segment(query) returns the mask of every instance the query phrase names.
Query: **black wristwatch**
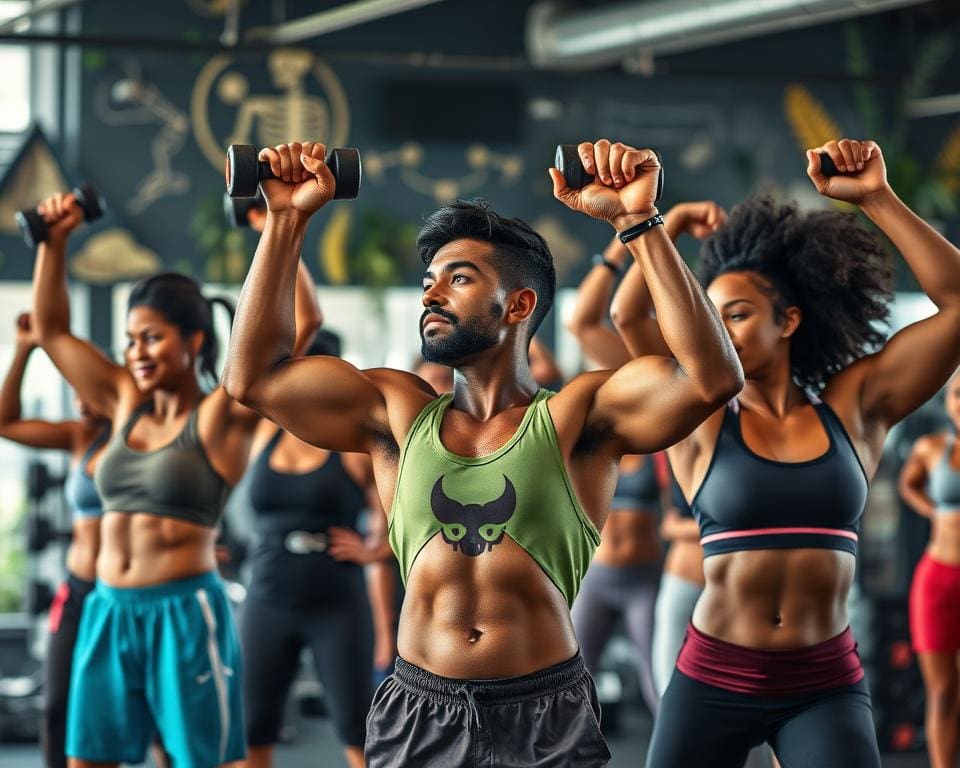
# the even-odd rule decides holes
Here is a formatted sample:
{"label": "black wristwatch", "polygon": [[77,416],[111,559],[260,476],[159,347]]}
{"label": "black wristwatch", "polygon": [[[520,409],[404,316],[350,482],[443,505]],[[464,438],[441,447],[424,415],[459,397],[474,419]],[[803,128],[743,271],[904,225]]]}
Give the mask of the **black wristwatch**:
{"label": "black wristwatch", "polygon": [[619,276],[622,272],[622,268],[615,263],[607,259],[602,254],[598,253],[592,257],[592,262],[594,266],[603,266],[609,269],[614,275]]}
{"label": "black wristwatch", "polygon": [[664,224],[663,215],[658,213],[652,217],[629,228],[618,234],[620,241],[625,244],[645,233],[651,230],[653,227]]}

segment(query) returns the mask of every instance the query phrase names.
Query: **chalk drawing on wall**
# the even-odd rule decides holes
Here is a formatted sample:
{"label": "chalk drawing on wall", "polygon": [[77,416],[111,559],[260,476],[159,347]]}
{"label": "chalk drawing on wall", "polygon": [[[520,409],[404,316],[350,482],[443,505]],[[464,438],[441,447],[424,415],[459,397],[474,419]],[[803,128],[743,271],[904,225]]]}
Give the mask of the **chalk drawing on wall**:
{"label": "chalk drawing on wall", "polygon": [[149,150],[153,168],[138,182],[135,195],[125,206],[128,213],[135,215],[141,214],[156,201],[164,197],[182,195],[190,191],[191,183],[189,175],[175,171],[172,166],[172,158],[183,149],[189,129],[189,121],[187,115],[175,107],[154,85],[143,82],[139,77],[126,77],[112,82],[101,82],[95,91],[94,110],[99,120],[105,124],[116,127],[160,124],[160,130],[150,142]]}
{"label": "chalk drawing on wall", "polygon": [[81,250],[70,259],[70,272],[79,279],[91,283],[109,283],[137,278],[158,272],[162,266],[162,262],[156,253],[138,243],[129,231],[118,228],[111,228],[90,237],[84,244]]}
{"label": "chalk drawing on wall", "polygon": [[494,178],[498,178],[501,186],[513,186],[520,178],[525,167],[521,155],[496,153],[483,144],[472,144],[465,149],[463,163],[463,172],[460,176],[432,177],[424,171],[425,155],[423,146],[415,142],[408,142],[396,148],[385,151],[364,151],[364,174],[376,184],[385,183],[387,173],[390,169],[399,168],[400,179],[410,189],[420,194],[431,197],[439,204],[444,204],[483,188]]}
{"label": "chalk drawing on wall", "polygon": [[0,232],[7,234],[19,234],[19,228],[15,220],[15,215],[18,210],[33,209],[45,197],[57,192],[65,192],[69,187],[65,174],[59,161],[47,139],[39,128],[34,128],[28,135],[0,182]]}
{"label": "chalk drawing on wall", "polygon": [[[308,51],[297,49],[278,49],[269,54],[266,63],[275,93],[251,93],[250,81],[244,73],[233,68],[234,58],[224,54],[212,57],[197,76],[191,100],[191,115],[195,137],[205,156],[218,171],[223,169],[226,146],[232,143],[251,143],[260,146],[272,146],[292,140],[318,140],[330,147],[344,147],[349,134],[350,112],[345,90],[331,68]],[[211,110],[222,110],[224,106],[236,111],[229,129],[218,131],[211,124]]]}

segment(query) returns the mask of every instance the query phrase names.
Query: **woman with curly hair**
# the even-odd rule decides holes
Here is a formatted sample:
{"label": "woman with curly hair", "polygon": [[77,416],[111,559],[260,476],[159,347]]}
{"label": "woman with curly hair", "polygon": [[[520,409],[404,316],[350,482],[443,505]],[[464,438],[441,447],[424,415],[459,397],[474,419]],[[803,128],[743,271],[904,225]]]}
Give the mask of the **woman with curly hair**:
{"label": "woman with curly hair", "polygon": [[957,660],[960,649],[960,471],[957,467],[957,432],[960,427],[960,377],[956,372],[948,383],[945,404],[951,427],[949,431],[922,436],[916,442],[900,476],[899,488],[901,497],[919,514],[929,518],[933,524],[930,542],[914,573],[910,596],[910,622],[913,649],[917,654],[926,692],[926,711],[925,726],[929,756],[932,768],[952,768],[955,764],[960,736],[960,665]]}
{"label": "woman with curly hair", "polygon": [[[674,473],[700,524],[706,582],[656,721],[647,767],[740,767],[752,746],[768,742],[785,768],[873,768],[880,765],[869,696],[847,618],[846,601],[854,573],[858,531],[870,477],[874,476],[888,429],[935,394],[960,362],[960,252],[907,208],[888,185],[882,151],[873,141],[842,140],[808,152],[807,173],[823,196],[856,204],[899,249],[938,312],[886,340],[876,325],[886,319],[892,295],[882,242],[847,214],[834,211],[807,213],[761,196],[732,210],[729,223],[704,242],[700,276],[730,335],[745,371],[746,384],[741,394],[668,452]],[[828,178],[822,173],[820,153],[828,154],[841,174]]]}

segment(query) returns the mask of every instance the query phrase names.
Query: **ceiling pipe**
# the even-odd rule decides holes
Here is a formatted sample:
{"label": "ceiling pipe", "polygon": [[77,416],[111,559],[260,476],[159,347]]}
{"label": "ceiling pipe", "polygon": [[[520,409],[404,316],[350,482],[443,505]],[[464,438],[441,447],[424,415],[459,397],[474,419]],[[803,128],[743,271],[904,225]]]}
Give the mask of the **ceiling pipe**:
{"label": "ceiling pipe", "polygon": [[291,44],[395,14],[432,4],[443,0],[358,0],[334,8],[271,27],[252,28],[246,35],[246,40],[281,45]]}
{"label": "ceiling pipe", "polygon": [[582,11],[570,10],[555,0],[546,0],[533,6],[528,13],[526,32],[527,51],[533,65],[540,68],[587,69],[615,64],[630,56],[673,53],[918,4],[926,0],[661,0],[621,3]]}

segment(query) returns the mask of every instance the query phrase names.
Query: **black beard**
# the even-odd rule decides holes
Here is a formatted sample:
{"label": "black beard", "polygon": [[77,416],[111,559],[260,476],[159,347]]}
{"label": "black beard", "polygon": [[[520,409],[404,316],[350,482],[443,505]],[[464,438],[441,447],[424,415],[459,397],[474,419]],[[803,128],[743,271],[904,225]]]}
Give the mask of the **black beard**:
{"label": "black beard", "polygon": [[[462,361],[494,346],[500,340],[495,321],[486,324],[479,318],[474,318],[464,321],[453,321],[449,313],[437,312],[451,321],[450,331],[443,333],[439,333],[430,339],[426,338],[421,326],[421,357],[427,362],[454,367]],[[491,319],[499,317],[503,309],[496,301],[491,308]]]}

